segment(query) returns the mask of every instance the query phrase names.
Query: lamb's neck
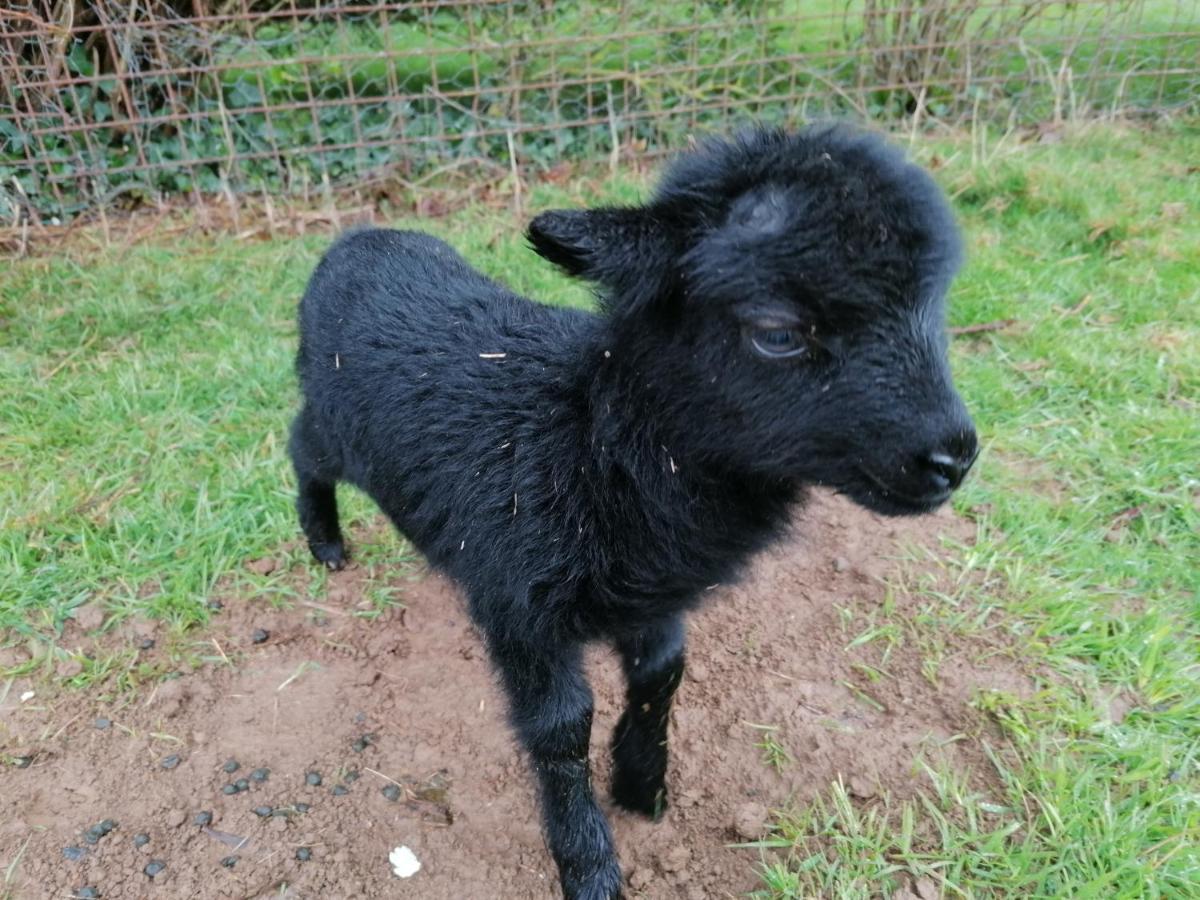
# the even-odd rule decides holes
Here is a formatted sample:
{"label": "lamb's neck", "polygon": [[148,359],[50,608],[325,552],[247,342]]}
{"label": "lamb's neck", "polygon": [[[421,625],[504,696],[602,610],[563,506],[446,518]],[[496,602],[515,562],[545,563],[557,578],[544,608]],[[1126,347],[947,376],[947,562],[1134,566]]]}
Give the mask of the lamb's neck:
{"label": "lamb's neck", "polygon": [[608,549],[603,576],[612,594],[631,600],[650,598],[687,605],[703,588],[732,579],[739,567],[783,529],[798,495],[797,487],[730,470],[688,446],[688,423],[678,418],[687,407],[673,403],[634,360],[622,360],[600,348],[588,389],[589,431],[585,439],[586,474],[599,546]]}

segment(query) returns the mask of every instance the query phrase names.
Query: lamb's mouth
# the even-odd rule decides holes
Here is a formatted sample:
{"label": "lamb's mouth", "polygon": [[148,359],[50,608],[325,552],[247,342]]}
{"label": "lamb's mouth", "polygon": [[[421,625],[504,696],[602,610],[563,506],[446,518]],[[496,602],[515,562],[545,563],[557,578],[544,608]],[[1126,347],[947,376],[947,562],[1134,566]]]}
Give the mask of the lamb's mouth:
{"label": "lamb's mouth", "polygon": [[946,501],[953,493],[952,489],[937,490],[924,495],[918,496],[906,493],[895,488],[866,468],[860,466],[856,469],[867,481],[882,493],[883,499],[895,505],[908,508],[915,512],[924,512],[931,511]]}

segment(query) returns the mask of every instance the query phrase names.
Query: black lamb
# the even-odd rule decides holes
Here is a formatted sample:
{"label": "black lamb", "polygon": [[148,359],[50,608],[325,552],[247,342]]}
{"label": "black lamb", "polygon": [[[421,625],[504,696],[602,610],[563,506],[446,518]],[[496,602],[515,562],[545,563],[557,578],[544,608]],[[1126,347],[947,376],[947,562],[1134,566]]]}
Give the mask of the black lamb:
{"label": "black lamb", "polygon": [[934,510],[959,485],[978,453],[973,425],[953,386],[945,355],[944,297],[960,260],[960,239],[947,203],[930,177],[877,137],[838,125],[789,133],[764,128],[704,144],[676,158],[645,206],[542,213],[527,229],[535,252],[598,288],[597,314],[548,307],[521,297],[473,269],[446,243],[416,231],[360,230],[341,237],[320,261],[301,303],[298,367],[304,400],[289,443],[298,479],[300,521],[314,557],[335,570],[348,559],[337,516],[335,484],[345,480],[366,492],[431,563],[461,585],[507,693],[513,726],[538,776],[545,833],[567,898],[620,897],[622,878],[608,824],[591,790],[588,750],[594,704],[580,664],[585,643],[604,640],[616,648],[628,681],[627,705],[612,738],[614,801],[628,810],[656,818],[666,806],[667,730],[671,700],[684,672],[684,616],[713,584],[730,582],[757,551],[782,534],[810,485],[824,485],[881,514],[904,515]]}

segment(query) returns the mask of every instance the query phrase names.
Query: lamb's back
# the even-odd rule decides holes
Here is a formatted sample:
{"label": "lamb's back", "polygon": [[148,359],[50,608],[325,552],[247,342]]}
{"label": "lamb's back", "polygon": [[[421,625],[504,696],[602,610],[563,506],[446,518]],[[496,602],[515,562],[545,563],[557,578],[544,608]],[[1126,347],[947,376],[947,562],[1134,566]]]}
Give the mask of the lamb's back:
{"label": "lamb's back", "polygon": [[473,269],[445,242],[420,233],[368,229],[340,238],[319,264],[301,304],[301,347],[298,363],[304,397],[332,449],[341,456],[345,479],[366,490],[431,560],[454,571],[451,559],[474,557],[486,543],[520,543],[533,537],[520,526],[530,526],[542,535],[563,516],[558,493],[572,477],[584,410],[579,408],[580,361],[597,321],[588,313],[544,306],[522,298]]}

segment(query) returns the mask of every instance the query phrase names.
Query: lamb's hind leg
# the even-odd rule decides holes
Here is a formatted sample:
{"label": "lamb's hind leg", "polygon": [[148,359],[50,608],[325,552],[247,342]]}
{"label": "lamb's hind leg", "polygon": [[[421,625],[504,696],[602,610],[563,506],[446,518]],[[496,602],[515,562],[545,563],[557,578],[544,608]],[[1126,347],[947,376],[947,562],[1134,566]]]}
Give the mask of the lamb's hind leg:
{"label": "lamb's hind leg", "polygon": [[588,753],[593,710],[592,696],[584,676],[578,646],[556,645],[554,641],[532,642],[503,640],[493,636],[488,644],[509,696],[511,720],[525,750],[529,755],[539,783],[543,823],[549,848],[558,867],[562,889],[567,900],[613,900],[622,896],[622,878],[608,824],[592,793]]}
{"label": "lamb's hind leg", "polygon": [[292,428],[289,450],[298,480],[297,510],[301,526],[313,556],[330,569],[340,570],[347,564],[347,553],[340,530],[336,499],[336,482],[341,470],[337,459],[324,445],[306,407],[297,417]]}
{"label": "lamb's hind leg", "polygon": [[627,681],[626,708],[615,729],[612,742],[613,772],[611,791],[613,799],[623,808],[657,819],[666,808],[667,731],[672,698],[682,678],[684,666],[684,626],[681,619],[675,619],[619,639],[617,643]]}

